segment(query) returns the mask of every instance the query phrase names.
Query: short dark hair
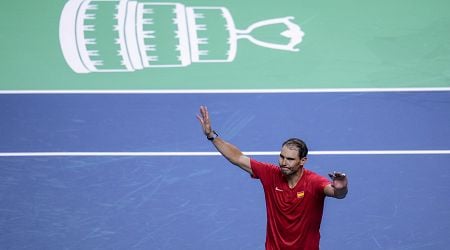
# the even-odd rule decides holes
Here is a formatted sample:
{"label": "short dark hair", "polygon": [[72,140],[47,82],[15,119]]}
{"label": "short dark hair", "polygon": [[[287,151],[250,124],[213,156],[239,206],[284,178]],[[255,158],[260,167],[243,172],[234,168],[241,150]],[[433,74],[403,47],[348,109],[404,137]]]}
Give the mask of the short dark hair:
{"label": "short dark hair", "polygon": [[308,149],[306,144],[303,140],[296,138],[291,138],[287,140],[282,144],[282,147],[286,146],[289,147],[293,147],[297,148],[299,156],[300,160],[301,159],[307,156],[308,152]]}

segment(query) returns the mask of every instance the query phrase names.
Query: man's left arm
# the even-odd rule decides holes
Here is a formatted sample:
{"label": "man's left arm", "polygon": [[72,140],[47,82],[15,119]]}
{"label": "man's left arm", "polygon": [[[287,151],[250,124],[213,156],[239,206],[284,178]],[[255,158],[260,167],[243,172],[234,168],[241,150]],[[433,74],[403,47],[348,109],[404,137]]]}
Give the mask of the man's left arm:
{"label": "man's left arm", "polygon": [[334,172],[329,174],[329,175],[332,180],[331,184],[329,184],[324,188],[324,192],[326,196],[331,197],[338,198],[336,199],[341,199],[345,198],[348,192],[348,180],[346,174],[338,172]]}

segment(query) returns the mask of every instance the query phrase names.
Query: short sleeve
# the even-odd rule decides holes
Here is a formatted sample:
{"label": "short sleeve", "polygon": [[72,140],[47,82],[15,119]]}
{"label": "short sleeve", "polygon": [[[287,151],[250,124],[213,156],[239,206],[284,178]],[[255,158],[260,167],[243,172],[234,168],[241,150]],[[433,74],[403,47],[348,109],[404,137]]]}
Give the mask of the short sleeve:
{"label": "short sleeve", "polygon": [[252,159],[251,159],[250,163],[251,167],[253,173],[252,178],[259,179],[263,179],[268,176],[270,176],[274,173],[272,172],[278,171],[278,168],[272,164],[260,162],[256,160]]}
{"label": "short sleeve", "polygon": [[323,191],[325,187],[331,183],[328,179],[320,175],[316,174],[315,173],[314,184],[315,188],[316,186],[317,191]]}

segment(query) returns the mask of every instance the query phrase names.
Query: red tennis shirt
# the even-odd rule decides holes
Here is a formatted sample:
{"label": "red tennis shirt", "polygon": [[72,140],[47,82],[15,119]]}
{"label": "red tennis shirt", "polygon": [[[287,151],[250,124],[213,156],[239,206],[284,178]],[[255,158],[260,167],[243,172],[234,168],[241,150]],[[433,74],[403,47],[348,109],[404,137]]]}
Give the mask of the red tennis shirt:
{"label": "red tennis shirt", "polygon": [[264,190],[266,203],[267,217],[267,226],[266,241],[265,245],[267,250],[314,250],[319,249],[320,231],[319,233],[322,217],[325,197],[324,190],[325,186],[331,182],[327,179],[309,170],[305,169],[301,178],[294,188],[290,188],[279,167],[275,165],[261,162],[251,159],[251,168],[255,178],[260,179]]}

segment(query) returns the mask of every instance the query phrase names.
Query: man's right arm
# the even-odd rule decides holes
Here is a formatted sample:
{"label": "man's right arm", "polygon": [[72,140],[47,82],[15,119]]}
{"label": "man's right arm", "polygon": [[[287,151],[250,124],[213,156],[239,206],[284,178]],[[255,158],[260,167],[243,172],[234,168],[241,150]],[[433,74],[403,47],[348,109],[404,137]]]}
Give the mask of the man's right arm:
{"label": "man's right arm", "polygon": [[219,137],[216,137],[212,142],[218,151],[231,163],[239,167],[250,174],[253,175],[252,169],[251,168],[250,159],[249,157],[244,155],[237,147],[227,142]]}
{"label": "man's right arm", "polygon": [[215,132],[212,129],[208,110],[206,106],[200,106],[200,115],[196,115],[202,127],[203,132],[212,142],[218,151],[229,161],[233,164],[239,167],[252,175],[253,174],[250,162],[250,158],[246,156],[235,146],[216,136]]}

